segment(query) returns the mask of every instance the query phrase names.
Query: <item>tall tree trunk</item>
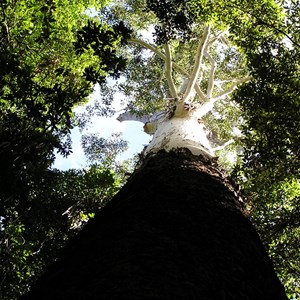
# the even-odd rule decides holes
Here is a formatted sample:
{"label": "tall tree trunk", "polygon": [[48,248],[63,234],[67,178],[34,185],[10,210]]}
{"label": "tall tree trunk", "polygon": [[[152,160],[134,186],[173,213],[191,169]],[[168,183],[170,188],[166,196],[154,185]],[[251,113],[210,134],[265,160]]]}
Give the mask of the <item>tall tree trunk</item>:
{"label": "tall tree trunk", "polygon": [[252,225],[243,212],[243,206],[234,192],[231,184],[224,178],[214,162],[203,157],[190,155],[189,151],[182,150],[174,152],[160,152],[156,155],[147,159],[143,165],[115,197],[83,230],[64,250],[60,259],[44,275],[30,293],[22,298],[31,300],[62,299],[66,300],[87,299],[126,299],[130,300],[153,299],[195,299],[199,300],[210,299],[266,300],[287,299],[283,288],[275,274],[270,260]]}

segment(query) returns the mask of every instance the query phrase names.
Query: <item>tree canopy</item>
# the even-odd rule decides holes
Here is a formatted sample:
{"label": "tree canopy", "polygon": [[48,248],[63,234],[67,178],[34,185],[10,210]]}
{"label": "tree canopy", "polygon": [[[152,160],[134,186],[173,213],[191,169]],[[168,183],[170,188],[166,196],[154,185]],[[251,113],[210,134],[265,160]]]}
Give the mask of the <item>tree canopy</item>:
{"label": "tree canopy", "polygon": [[[0,257],[4,266],[0,291],[7,300],[28,288],[29,279],[42,270],[48,258],[53,259],[59,249],[78,226],[108,200],[121,184],[117,172],[124,176],[124,169],[114,162],[118,149],[126,146],[116,134],[109,142],[96,136],[86,136],[83,140],[87,155],[93,164],[88,170],[72,170],[65,172],[50,169],[55,149],[66,156],[71,150],[69,132],[77,123],[71,108],[86,101],[95,83],[101,84],[104,105],[109,107],[113,92],[118,91],[122,93],[129,112],[139,117],[149,116],[144,129],[153,135],[156,116],[170,116],[179,111],[178,98],[188,102],[191,110],[202,109],[200,118],[207,128],[209,139],[225,169],[240,185],[253,221],[272,258],[277,272],[292,300],[299,291],[299,254],[297,250],[300,246],[299,223],[299,134],[300,130],[299,61],[299,3],[295,1],[218,1],[140,0],[114,1],[110,4],[89,0],[40,2],[35,0],[6,1],[1,4],[0,89],[1,113],[0,117],[1,203],[1,243],[4,247]],[[113,87],[104,79],[109,75],[118,80]]]}
{"label": "tree canopy", "polygon": [[[86,170],[72,170],[64,172],[50,169],[57,151],[66,156],[71,152],[70,130],[78,124],[73,112],[73,107],[87,101],[95,83],[102,83],[108,75],[117,78],[125,65],[125,59],[118,53],[117,48],[130,33],[121,23],[110,26],[92,16],[92,11],[99,8],[106,2],[102,1],[40,1],[9,1],[1,1],[0,8],[0,163],[0,240],[1,246],[0,299],[13,299],[19,294],[27,290],[30,283],[50,261],[56,258],[57,252],[80,224],[102,206],[115,192],[120,184],[120,176],[116,174],[116,169],[93,166]],[[110,153],[111,160],[115,154]]]}

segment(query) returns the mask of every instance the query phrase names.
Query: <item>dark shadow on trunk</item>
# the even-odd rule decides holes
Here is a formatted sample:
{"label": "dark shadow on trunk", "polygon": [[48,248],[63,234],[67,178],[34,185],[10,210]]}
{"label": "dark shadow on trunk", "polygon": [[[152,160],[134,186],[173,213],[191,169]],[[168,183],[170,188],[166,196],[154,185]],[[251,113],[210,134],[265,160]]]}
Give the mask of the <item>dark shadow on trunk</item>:
{"label": "dark shadow on trunk", "polygon": [[175,153],[161,153],[148,159],[110,203],[102,210],[64,250],[60,259],[41,278],[31,292],[22,298],[31,300],[62,299],[67,300],[88,299],[119,299],[137,300],[148,299],[173,299],[198,300],[211,299],[266,300],[287,299],[283,288],[275,274],[270,260],[264,248],[250,222],[244,215],[242,205],[236,197],[230,184],[217,169],[215,163],[202,157],[198,158],[193,156],[186,150]]}

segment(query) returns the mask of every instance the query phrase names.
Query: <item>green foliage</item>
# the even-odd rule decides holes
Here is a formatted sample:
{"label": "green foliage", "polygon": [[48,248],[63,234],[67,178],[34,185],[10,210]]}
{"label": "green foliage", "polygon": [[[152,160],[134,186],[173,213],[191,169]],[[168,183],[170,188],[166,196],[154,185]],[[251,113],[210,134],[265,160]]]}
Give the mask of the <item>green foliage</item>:
{"label": "green foliage", "polygon": [[[161,43],[167,40],[178,38],[185,40],[189,38],[196,20],[196,22],[207,23],[212,23],[215,27],[223,30],[229,28],[230,31],[244,48],[252,49],[256,47],[257,36],[268,35],[271,27],[281,24],[283,14],[282,11],[275,1],[267,1],[263,0],[259,1],[233,0],[235,1],[215,1],[205,0],[201,1],[189,0],[184,2],[177,0],[158,0],[154,1],[147,1],[148,6],[156,15],[160,21],[160,25],[156,26],[158,41]],[[268,26],[261,26],[266,24]]]}
{"label": "green foliage", "polygon": [[238,90],[235,97],[242,107],[245,121],[244,134],[244,153],[243,164],[239,167],[238,176],[242,183],[245,193],[251,200],[251,208],[253,220],[259,231],[273,259],[275,267],[284,284],[289,295],[299,292],[299,277],[300,271],[298,250],[300,246],[299,218],[300,198],[300,190],[299,186],[300,170],[299,158],[300,122],[299,114],[300,106],[299,90],[300,86],[299,75],[299,48],[289,49],[282,41],[265,40],[258,51],[249,57],[250,65],[253,79]]}
{"label": "green foliage", "polygon": [[49,170],[43,173],[39,173],[39,178],[32,182],[27,198],[22,198],[22,204],[18,203],[13,207],[6,208],[5,215],[1,217],[1,229],[0,234],[1,250],[0,261],[2,267],[0,272],[1,282],[1,299],[13,299],[21,293],[27,291],[30,285],[52,261],[56,259],[59,251],[65,244],[67,240],[75,234],[86,222],[90,218],[109,201],[119,188],[120,180],[113,171],[97,166],[93,166],[85,170],[71,170],[62,172],[57,170]]}
{"label": "green foliage", "polygon": [[96,65],[85,68],[84,75],[87,80],[95,83],[104,81],[105,77],[109,74],[114,78],[119,78],[120,72],[124,70],[126,65],[126,61],[123,57],[118,57],[115,48],[119,43],[123,44],[125,43],[125,39],[129,37],[131,32],[125,26],[122,22],[111,27],[104,24],[98,24],[89,20],[87,25],[76,33],[77,39],[74,45],[75,50],[78,55],[82,55],[87,52],[91,51],[99,60]]}
{"label": "green foliage", "polygon": [[[87,14],[89,7],[100,8],[105,1],[82,0],[70,1],[63,0],[31,1],[20,0],[16,1],[7,0],[0,3],[0,163],[0,242],[1,246],[0,263],[2,267],[0,273],[0,299],[14,299],[19,294],[27,290],[31,283],[47,264],[54,260],[59,250],[81,225],[85,219],[93,215],[115,192],[120,183],[113,170],[104,169],[98,165],[84,171],[61,172],[49,169],[54,159],[55,151],[67,156],[72,150],[69,132],[76,124],[72,110],[77,105],[86,102],[95,82],[103,83],[107,75],[118,77],[125,66],[125,61],[117,51],[118,47],[130,33],[121,22],[112,27]],[[100,39],[94,42],[90,41],[100,32]]]}
{"label": "green foliage", "polygon": [[119,91],[125,95],[128,107],[133,111],[138,114],[146,115],[157,111],[163,107],[164,103],[163,99],[167,93],[168,89],[163,79],[163,62],[156,56],[146,51],[141,47],[137,47],[129,51],[129,58],[126,74],[126,81],[119,83]]}
{"label": "green foliage", "polygon": [[[68,156],[71,150],[68,132],[76,125],[83,125],[92,113],[108,114],[114,91],[122,91],[129,109],[141,115],[148,114],[164,109],[169,103],[163,100],[170,97],[163,59],[142,47],[125,43],[130,36],[141,37],[144,30],[155,28],[158,53],[165,54],[162,43],[170,42],[173,61],[190,74],[200,34],[207,23],[213,24],[212,35],[218,36],[221,30],[229,30],[229,34],[211,47],[209,53],[219,67],[214,74],[225,90],[230,87],[232,78],[241,78],[251,73],[251,80],[240,88],[233,98],[226,97],[217,103],[211,113],[205,116],[205,122],[220,140],[236,139],[235,147],[243,148],[243,156],[232,174],[240,183],[247,198],[252,220],[256,226],[270,254],[291,299],[299,292],[299,215],[300,192],[299,185],[299,108],[300,104],[299,95],[299,2],[282,0],[279,6],[275,1],[215,1],[141,0],[115,1],[105,8],[98,1],[76,0],[18,1],[7,0],[0,4],[0,141],[0,206],[1,272],[1,299],[14,299],[18,293],[24,292],[49,262],[55,259],[59,250],[71,236],[109,200],[123,182],[127,167],[116,162],[116,156],[127,146],[118,134],[107,140],[94,135],[84,136],[83,145],[91,165],[88,169],[63,172],[49,169],[54,158],[54,150]],[[105,98],[101,107],[97,103],[75,121],[71,108],[86,101],[95,83],[99,83]],[[204,56],[200,88],[205,91],[209,85],[210,61]],[[174,67],[172,75],[176,86],[182,85],[185,75]],[[104,82],[107,75],[115,79],[120,77],[122,71],[126,71],[116,87]],[[244,125],[243,140],[238,142],[233,130]],[[101,8],[92,18],[89,7]],[[224,159],[227,169],[231,171],[233,167]],[[195,102],[200,104],[201,100],[196,94]],[[232,145],[227,152],[235,153]]]}
{"label": "green foliage", "polygon": [[[300,107],[300,100],[298,92],[300,86],[299,75],[299,51],[289,50],[282,45],[270,44],[266,43],[257,55],[253,57],[252,65],[253,80],[240,89],[239,93],[236,97],[243,107],[244,113],[247,118],[247,131],[249,134],[245,137],[251,139],[246,143],[254,145],[246,153],[246,160],[251,164],[256,155],[255,161],[263,167],[271,168],[274,179],[282,179],[289,174],[299,174],[299,166],[298,161],[299,157],[300,121],[298,111]],[[276,49],[276,55],[271,54],[273,49]]]}
{"label": "green foliage", "polygon": [[128,26],[134,29],[134,35],[143,30],[148,30],[150,25],[151,27],[155,21],[155,17],[153,13],[147,9],[146,0],[127,0],[126,2],[117,0],[110,3],[102,9],[101,8],[100,13],[101,19],[104,19],[107,23],[113,25],[118,24],[121,19]]}
{"label": "green foliage", "polygon": [[154,1],[148,0],[147,5],[149,9],[153,11],[161,22],[161,24],[155,26],[158,41],[161,42],[165,40],[175,39],[176,38],[183,39],[187,39],[191,31],[192,26],[194,22],[195,16],[194,12],[189,9],[189,1],[182,1],[178,0],[172,1],[165,0],[159,1]]}
{"label": "green foliage", "polygon": [[101,137],[97,134],[90,134],[82,136],[82,144],[85,154],[90,162],[99,163],[108,167],[112,168],[116,160],[117,155],[120,154],[127,149],[127,142],[121,139],[121,133],[112,134],[111,138],[107,139]]}
{"label": "green foliage", "polygon": [[[92,83],[99,80],[103,81],[106,74],[118,76],[120,71],[124,66],[124,60],[116,54],[116,45],[122,39],[118,33],[125,31],[124,26],[116,26],[116,32],[104,24],[101,28],[104,38],[106,29],[110,38],[103,41],[100,49],[86,49],[84,45],[78,45],[78,41],[84,38],[84,30],[93,24],[87,21],[88,17],[84,12],[89,3],[78,1],[71,5],[63,6],[67,3],[51,1],[47,3],[18,1],[1,3],[1,12],[0,57],[1,69],[0,73],[1,137],[1,163],[8,168],[2,168],[3,182],[9,182],[11,178],[16,178],[13,183],[20,178],[19,172],[29,172],[29,166],[36,168],[37,164],[41,168],[49,166],[53,160],[53,152],[55,148],[64,155],[68,155],[71,151],[68,139],[63,139],[74,125],[72,109],[74,105],[85,102],[92,89]],[[100,30],[100,25],[95,28]],[[100,52],[105,49],[105,53]]]}

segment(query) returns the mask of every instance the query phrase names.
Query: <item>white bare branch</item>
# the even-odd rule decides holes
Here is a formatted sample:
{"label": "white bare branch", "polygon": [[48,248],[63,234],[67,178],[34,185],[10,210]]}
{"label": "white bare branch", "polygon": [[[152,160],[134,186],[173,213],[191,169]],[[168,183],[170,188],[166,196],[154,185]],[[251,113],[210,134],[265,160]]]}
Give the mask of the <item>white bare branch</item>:
{"label": "white bare branch", "polygon": [[129,111],[125,111],[124,113],[120,114],[117,118],[117,119],[119,122],[128,121],[135,121],[140,122],[145,124],[147,123],[156,121],[164,117],[166,113],[165,111],[161,111],[148,115],[144,116],[140,116],[136,114]]}
{"label": "white bare branch", "polygon": [[166,56],[156,47],[140,39],[134,38],[130,39],[127,39],[127,40],[128,43],[132,43],[141,45],[147,49],[148,49],[159,56],[159,57],[165,61],[166,61]]}
{"label": "white bare branch", "polygon": [[[128,39],[127,42],[141,45],[147,49],[151,51],[157,55],[164,61],[167,63],[167,59],[166,55],[162,52],[156,47],[140,39],[134,38],[130,39]],[[180,66],[174,62],[172,62],[173,67],[177,69],[177,71],[186,76],[187,77],[189,77],[189,73],[186,71]]]}
{"label": "white bare branch", "polygon": [[206,47],[210,32],[210,25],[205,28],[203,35],[198,45],[197,53],[196,53],[194,66],[193,69],[186,91],[183,97],[183,101],[188,101],[191,94],[195,87],[195,85],[199,76],[200,71],[202,63],[203,54]]}
{"label": "white bare branch", "polygon": [[[167,63],[167,57],[156,47],[142,40],[135,38],[131,38],[133,39],[128,39],[127,42],[141,45],[147,49],[148,49],[157,55],[163,60]],[[177,70],[180,74],[190,79],[191,77],[191,75],[183,68],[174,62],[172,60],[172,67]],[[197,83],[196,82],[194,87],[198,96],[199,96],[202,101],[206,101],[206,97],[204,93],[202,91]]]}
{"label": "white bare branch", "polygon": [[203,102],[207,101],[205,94],[203,93],[199,85],[197,84],[195,84],[195,90],[197,94]]}
{"label": "white bare branch", "polygon": [[216,35],[208,42],[208,46],[211,46],[212,45],[217,41],[222,39],[227,34],[228,34],[229,30],[229,27],[227,30],[223,31],[221,31]]}
{"label": "white bare branch", "polygon": [[[176,98],[177,94],[176,88],[171,75],[172,68],[176,69],[181,74],[187,78],[184,90],[179,91],[184,93],[182,100],[187,102],[191,96],[192,96],[194,89],[199,97],[204,103],[197,111],[197,116],[201,118],[213,109],[215,101],[224,98],[230,94],[236,89],[238,85],[251,79],[250,77],[234,80],[232,85],[227,90],[223,91],[214,97],[212,97],[213,88],[215,83],[214,80],[214,76],[216,68],[216,64],[212,57],[209,54],[207,50],[215,41],[224,35],[224,32],[220,33],[209,42],[210,26],[205,28],[201,41],[200,40],[195,58],[195,62],[192,74],[190,74],[183,68],[174,62],[172,61],[171,52],[169,46],[165,46],[166,55],[156,47],[142,40],[134,38],[135,39],[129,39],[128,42],[138,44],[148,49],[160,57],[166,64],[166,76],[170,89],[172,97]],[[199,76],[201,72],[202,60],[204,55],[207,57],[211,64],[211,69],[207,92],[207,95],[205,95],[198,84]]]}
{"label": "white bare branch", "polygon": [[224,98],[233,92],[238,86],[239,85],[250,80],[252,78],[250,77],[246,77],[244,78],[233,80],[233,84],[226,90],[220,93],[212,99],[216,100],[214,101]]}
{"label": "white bare branch", "polygon": [[181,85],[179,90],[179,94],[180,96],[183,95],[187,87],[189,80],[189,79],[190,78],[186,77]]}
{"label": "white bare branch", "polygon": [[221,93],[215,97],[210,98],[208,102],[203,103],[201,107],[197,109],[197,110],[196,114],[197,118],[201,118],[213,109],[215,102],[225,97],[234,91],[235,87],[236,89],[238,85],[251,79],[249,78],[251,77],[245,77],[247,78],[239,79],[235,80],[231,87],[225,91]]}
{"label": "white bare branch", "polygon": [[199,118],[199,119],[206,115],[209,112],[213,109],[214,105],[214,104],[217,100],[214,98],[210,98],[210,100],[203,103],[200,108],[197,109],[196,114],[197,118]]}
{"label": "white bare branch", "polygon": [[166,69],[165,73],[167,81],[169,86],[170,92],[172,97],[175,98],[177,97],[177,92],[176,87],[173,80],[172,75],[172,71],[173,65],[172,60],[172,56],[169,44],[165,44],[164,47],[166,54]]}
{"label": "white bare branch", "polygon": [[[195,84],[194,88],[196,93],[202,101],[203,102],[207,101],[206,96],[202,90],[201,89],[199,85],[199,83],[195,83]],[[181,86],[179,91],[179,95],[183,95],[185,92],[187,88],[190,77],[188,73],[187,72],[181,75],[183,75],[188,74]]]}
{"label": "white bare branch", "polygon": [[230,140],[221,145],[214,148],[213,147],[213,151],[221,150],[228,146],[229,145],[235,142],[234,139],[230,139]]}
{"label": "white bare branch", "polygon": [[207,97],[209,100],[212,96],[214,85],[215,78],[216,64],[215,60],[212,57],[206,50],[204,56],[207,57],[211,65],[210,77],[209,78],[207,90]]}
{"label": "white bare branch", "polygon": [[117,118],[117,119],[119,122],[128,121],[136,121],[140,122],[145,123],[149,121],[149,116],[138,116],[138,115],[133,113],[129,111],[125,111],[124,113],[120,114]]}

